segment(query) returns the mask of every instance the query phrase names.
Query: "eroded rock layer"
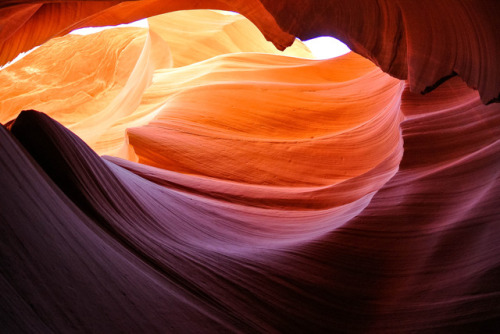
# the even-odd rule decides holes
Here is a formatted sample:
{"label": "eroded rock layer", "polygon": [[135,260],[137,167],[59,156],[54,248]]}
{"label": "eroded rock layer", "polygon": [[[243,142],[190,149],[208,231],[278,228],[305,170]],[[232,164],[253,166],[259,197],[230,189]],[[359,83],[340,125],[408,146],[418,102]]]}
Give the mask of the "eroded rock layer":
{"label": "eroded rock layer", "polygon": [[[379,3],[372,18],[383,25],[367,43],[364,33],[341,21],[326,21],[326,15],[350,13],[350,6],[301,4],[307,20],[292,2],[197,1],[195,7],[242,9],[273,42],[291,44],[290,33],[305,36],[324,31],[341,35],[355,49],[378,64],[353,53],[335,59],[316,61],[299,41],[285,54],[273,49],[243,17],[210,12],[172,13],[149,19],[150,28],[123,28],[87,36],[67,36],[55,39],[0,72],[0,168],[0,228],[1,280],[0,327],[4,332],[84,333],[245,332],[337,332],[341,333],[492,332],[500,325],[500,104],[484,104],[493,88],[491,73],[497,73],[497,63],[483,49],[478,64],[450,49],[473,72],[481,68],[479,92],[467,86],[464,71],[422,96],[418,85],[434,84],[442,73],[440,56],[420,57],[434,41],[416,43],[413,16],[431,6],[425,2],[414,10],[410,2]],[[147,1],[134,2],[2,3],[0,14],[18,23],[17,29],[4,20],[3,61],[23,49],[76,26],[121,22],[193,5],[189,2]],[[492,21],[485,1],[473,8],[457,1],[457,8],[468,9],[468,22],[484,19],[472,43],[490,45]],[[46,26],[32,40],[24,35],[50,18],[62,15],[62,19]],[[456,36],[464,31],[448,24],[457,18],[444,19],[442,36]],[[192,45],[179,42],[184,38],[174,35],[184,21],[190,26],[180,36],[191,36]],[[432,16],[448,8],[445,1]]]}
{"label": "eroded rock layer", "polygon": [[294,1],[280,0],[236,0],[171,1],[157,0],[129,1],[27,1],[4,1],[0,6],[0,26],[4,32],[0,38],[0,63],[4,63],[14,58],[19,52],[26,51],[53,37],[67,33],[73,29],[88,26],[118,24],[173,11],[189,9],[219,9],[239,12],[253,21],[266,37],[281,49],[291,44],[294,36],[307,39],[321,35],[331,35],[342,40],[354,51],[370,59],[391,75],[401,79],[408,79],[411,91],[419,93],[429,91],[451,76],[458,75],[471,87],[479,90],[483,102],[493,102],[500,98],[500,67],[497,62],[500,57],[500,22],[497,18],[500,13],[500,3],[495,0],[446,0],[437,4],[433,1],[382,0],[370,3],[359,0],[347,3],[341,0],[318,2],[314,0]]}

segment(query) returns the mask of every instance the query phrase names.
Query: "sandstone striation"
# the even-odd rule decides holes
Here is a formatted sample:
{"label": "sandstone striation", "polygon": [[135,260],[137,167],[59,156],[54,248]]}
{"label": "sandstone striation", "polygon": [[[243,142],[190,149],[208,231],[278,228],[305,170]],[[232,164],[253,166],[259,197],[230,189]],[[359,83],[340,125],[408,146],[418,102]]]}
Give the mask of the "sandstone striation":
{"label": "sandstone striation", "polygon": [[[335,332],[344,333],[493,332],[500,327],[500,104],[494,102],[499,92],[497,1],[427,1],[329,2],[307,1],[143,1],[5,1],[0,4],[0,61],[4,63],[32,47],[47,42],[21,60],[0,70],[0,292],[0,327],[4,332],[105,333]],[[325,34],[340,37],[355,51],[334,59],[316,60],[298,39]],[[149,28],[119,28],[86,36],[64,35],[76,27],[122,23],[148,16]],[[249,18],[210,11],[177,12],[178,9],[234,9]],[[281,49],[294,43],[285,53],[274,48],[265,38]]]}

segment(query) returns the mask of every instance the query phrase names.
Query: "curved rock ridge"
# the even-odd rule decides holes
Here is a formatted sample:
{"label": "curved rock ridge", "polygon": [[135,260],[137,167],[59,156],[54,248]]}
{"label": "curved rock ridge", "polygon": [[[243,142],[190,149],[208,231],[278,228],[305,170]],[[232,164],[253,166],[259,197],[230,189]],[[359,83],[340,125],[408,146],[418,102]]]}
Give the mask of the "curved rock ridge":
{"label": "curved rock ridge", "polygon": [[[217,197],[238,197],[242,202],[258,206],[287,206],[291,208],[329,208],[349,203],[375,191],[396,172],[401,157],[400,114],[400,97],[405,84],[385,74],[368,61],[355,54],[351,54],[327,61],[319,61],[271,55],[243,53],[218,57],[178,69],[159,70],[155,74],[154,82],[145,92],[138,112],[146,114],[155,113],[157,117],[146,126],[127,129],[128,142],[132,150],[128,158],[154,167],[178,173],[171,176],[185,187],[206,181],[205,191]],[[142,175],[157,172],[167,176],[155,168],[148,172],[142,170]],[[187,178],[178,174],[188,174]]]}
{"label": "curved rock ridge", "polygon": [[352,50],[370,59],[384,71],[400,79],[407,79],[411,91],[418,93],[428,92],[450,77],[457,75],[465,81],[468,86],[478,90],[484,103],[494,102],[500,100],[500,66],[498,62],[500,55],[500,23],[496,17],[500,14],[500,2],[493,0],[452,0],[442,1],[438,4],[431,0],[417,2],[402,0],[385,0],[368,3],[361,0],[351,1],[347,4],[340,0],[324,2],[320,5],[315,1],[280,1],[262,0],[263,4],[284,30],[302,39],[307,39],[320,35],[330,35],[343,41]]}
{"label": "curved rock ridge", "polygon": [[113,153],[123,145],[123,132],[129,123],[140,121],[140,115],[134,114],[144,90],[151,83],[154,69],[169,67],[171,63],[168,46],[162,39],[148,33],[147,29],[135,28],[121,28],[114,30],[108,30],[88,36],[70,35],[52,40],[14,64],[0,71],[0,122],[6,122],[16,116],[21,110],[33,108],[42,110],[61,121],[100,153]]}
{"label": "curved rock ridge", "polygon": [[[492,31],[495,2],[445,1],[440,4],[378,1],[372,9],[368,3],[302,2],[302,13],[296,7],[300,2],[234,1],[147,1],[1,2],[0,17],[8,17],[16,26],[0,21],[4,48],[0,48],[1,58],[78,26],[121,22],[187,7],[240,8],[270,40],[281,46],[292,43],[292,34],[307,36],[322,32],[341,35],[383,69],[354,52],[331,60],[311,60],[299,41],[285,55],[271,48],[246,19],[209,12],[172,13],[150,19],[150,28],[123,28],[86,36],[66,36],[52,40],[0,72],[0,182],[0,327],[4,332],[83,333],[294,333],[417,333],[496,332],[500,324],[500,103],[485,104],[497,71]],[[433,87],[449,64],[465,66],[480,83],[479,92],[466,85],[464,72]],[[194,41],[184,45],[174,34],[181,22],[189,22],[189,29],[178,34]],[[434,23],[453,4],[457,16],[443,17],[442,31]],[[420,39],[419,29],[435,33],[429,41]],[[451,61],[443,62],[445,44],[449,46]],[[434,88],[422,96],[419,89],[430,85]],[[485,49],[470,51],[469,45],[485,45]],[[403,77],[408,74],[405,82],[381,70]],[[484,22],[470,30],[470,23]]]}
{"label": "curved rock ridge", "polygon": [[4,64],[18,54],[44,42],[53,37],[62,35],[74,29],[86,26],[112,25],[129,22],[163,13],[188,9],[218,9],[235,11],[247,16],[280,50],[293,43],[293,36],[305,39],[328,34],[343,41],[354,51],[370,59],[388,73],[400,79],[407,79],[413,92],[428,92],[453,75],[458,75],[471,87],[479,90],[483,103],[496,102],[500,97],[500,68],[497,61],[500,57],[499,21],[495,18],[500,14],[500,3],[495,0],[448,0],[438,3],[428,0],[417,3],[404,0],[391,1],[383,0],[369,3],[359,0],[346,3],[339,0],[318,3],[314,0],[300,1],[275,0],[229,1],[225,0],[181,1],[148,0],[138,1],[64,1],[36,2],[28,1],[4,1],[0,6],[1,28],[7,32],[0,38],[0,63]]}
{"label": "curved rock ridge", "polygon": [[424,98],[405,90],[401,99],[401,111],[406,117],[400,122],[404,144],[404,153],[398,171],[375,194],[346,206],[323,210],[290,210],[285,207],[259,208],[228,197],[211,199],[202,193],[219,187],[215,179],[187,184],[198,191],[185,192],[154,184],[143,177],[163,179],[172,184],[172,173],[114,159],[108,162],[99,157],[75,135],[45,115],[32,111],[23,112],[10,126],[10,133],[2,129],[1,175],[2,269],[4,308],[3,328],[10,330],[44,329],[55,331],[123,332],[124,328],[150,332],[162,332],[165,327],[181,331],[321,331],[393,333],[417,331],[491,330],[499,323],[498,240],[500,164],[500,115],[497,104],[484,106],[477,95],[458,79],[453,79]]}
{"label": "curved rock ridge", "polygon": [[247,19],[241,15],[230,15],[214,11],[200,10],[176,11],[175,12],[148,18],[149,29],[167,42],[173,52],[173,67],[180,67],[208,59],[218,55],[242,52],[255,52],[271,54],[277,54],[305,58],[314,58],[309,49],[297,38],[292,45],[283,51],[276,49],[272,43],[267,41],[255,25]]}
{"label": "curved rock ridge", "polygon": [[196,2],[186,1],[145,0],[139,1],[70,1],[52,1],[48,2],[40,1],[22,0],[13,2],[9,1],[0,3],[0,27],[7,32],[0,37],[0,64],[4,64],[13,59],[21,52],[29,50],[33,47],[41,44],[52,38],[64,35],[75,29],[90,26],[106,26],[132,22],[144,18],[175,11],[193,9],[215,9],[232,11],[236,9],[255,23],[268,39],[272,41],[279,49],[283,49],[292,44],[294,40],[293,36],[282,31],[272,17],[258,0],[205,0]]}
{"label": "curved rock ridge", "polygon": [[[124,28],[108,30],[87,36],[69,35],[51,40],[24,58],[0,71],[0,122],[4,123],[12,119],[23,109],[33,109],[42,110],[59,121],[73,131],[100,154],[118,154],[122,149],[125,128],[147,124],[156,114],[136,111],[145,89],[152,83],[154,70],[181,66],[230,52],[245,52],[258,51],[312,58],[311,54],[305,45],[298,41],[284,53],[279,51],[266,41],[251,22],[240,15],[225,15],[210,11],[192,11],[171,13],[152,18],[149,31],[143,28]],[[180,36],[189,39],[198,36],[196,44],[180,43],[178,39],[178,25],[185,20],[190,28],[189,36]],[[203,25],[192,23],[204,16],[204,24],[212,24],[210,31],[206,32]],[[201,45],[206,45],[206,52],[199,52]],[[240,32],[247,30],[251,32],[243,37]]]}

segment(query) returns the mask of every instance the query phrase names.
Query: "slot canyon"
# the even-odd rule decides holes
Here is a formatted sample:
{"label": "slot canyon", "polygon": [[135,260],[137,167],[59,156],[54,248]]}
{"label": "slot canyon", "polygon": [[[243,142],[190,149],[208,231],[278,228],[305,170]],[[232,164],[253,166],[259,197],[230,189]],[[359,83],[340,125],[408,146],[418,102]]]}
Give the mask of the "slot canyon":
{"label": "slot canyon", "polygon": [[[496,0],[329,0],[203,0],[71,1],[7,0],[0,2],[0,250],[0,333],[500,333],[500,1]],[[317,59],[304,41],[329,35],[345,43],[351,51],[335,58]],[[120,25],[147,18],[147,26],[122,26],[83,35],[70,33],[81,28]]]}

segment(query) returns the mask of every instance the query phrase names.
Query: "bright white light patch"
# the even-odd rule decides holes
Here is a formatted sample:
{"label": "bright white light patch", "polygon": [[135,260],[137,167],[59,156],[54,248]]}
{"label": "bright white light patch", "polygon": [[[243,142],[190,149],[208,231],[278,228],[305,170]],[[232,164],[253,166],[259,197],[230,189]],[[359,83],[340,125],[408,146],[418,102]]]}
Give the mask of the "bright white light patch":
{"label": "bright white light patch", "polygon": [[[70,34],[86,35],[96,33],[103,30],[120,27],[138,27],[147,28],[149,27],[147,19],[142,19],[131,23],[112,26],[94,27],[90,27],[73,30]],[[4,65],[0,66],[0,70],[1,70],[13,64],[21,59],[39,47],[38,46],[26,52],[19,54],[16,58]]]}
{"label": "bright white light patch", "polygon": [[338,40],[332,37],[326,36],[319,37],[305,41],[304,40],[304,44],[309,48],[316,59],[325,59],[337,57],[344,54],[345,54],[351,51],[345,44]]}
{"label": "bright white light patch", "polygon": [[239,13],[230,11],[218,10],[212,10],[215,12],[225,15],[233,16],[235,15],[239,15]]}
{"label": "bright white light patch", "polygon": [[96,33],[103,30],[120,27],[136,27],[147,28],[149,27],[147,19],[142,19],[131,23],[118,25],[114,26],[92,27],[89,27],[73,30],[70,34],[86,35]]}
{"label": "bright white light patch", "polygon": [[[351,51],[345,44],[334,38],[329,36],[324,36],[304,41],[304,44],[309,48],[316,59],[325,59],[337,57]],[[103,30],[120,27],[138,27],[147,28],[149,27],[147,19],[142,19],[131,23],[112,26],[94,27],[90,27],[73,30],[70,34],[86,35],[95,33]],[[1,67],[0,65],[0,70],[14,63],[28,54],[37,48],[37,46],[30,51],[20,54],[17,58]],[[238,13],[223,11],[217,11],[227,15],[237,15]]]}
{"label": "bright white light patch", "polygon": [[1,66],[0,65],[0,70],[1,70],[8,67],[9,66],[15,63],[29,54],[38,48],[40,46],[37,46],[28,51],[20,53],[17,57],[12,60]]}

